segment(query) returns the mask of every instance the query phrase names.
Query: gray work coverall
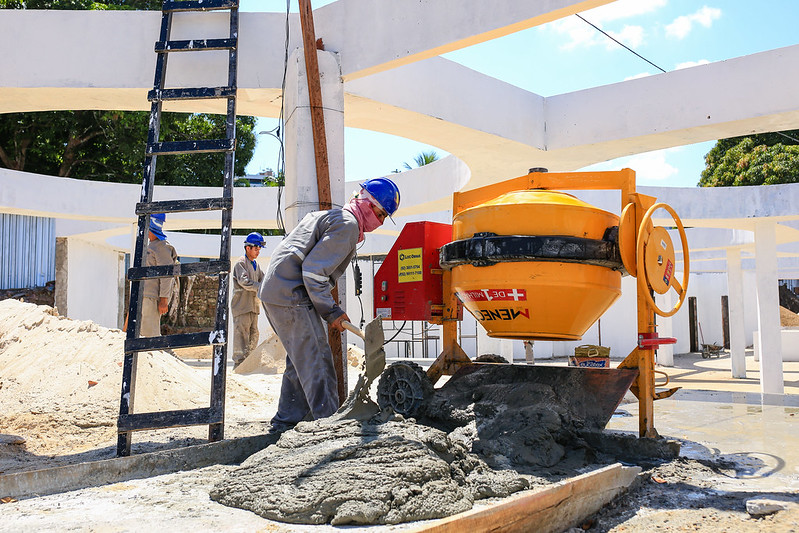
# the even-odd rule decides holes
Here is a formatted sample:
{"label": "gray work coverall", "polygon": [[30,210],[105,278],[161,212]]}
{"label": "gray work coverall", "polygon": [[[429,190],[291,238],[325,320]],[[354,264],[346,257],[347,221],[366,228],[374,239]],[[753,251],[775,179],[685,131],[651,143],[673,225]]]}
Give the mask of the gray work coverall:
{"label": "gray work coverall", "polygon": [[257,346],[259,338],[258,325],[258,316],[260,312],[260,304],[257,295],[261,282],[264,278],[264,273],[257,263],[253,264],[245,255],[237,261],[233,269],[233,293],[231,301],[231,311],[234,327],[234,343],[233,360],[236,365],[240,364],[253,350]]}
{"label": "gray work coverall", "polygon": [[258,295],[263,304],[269,321],[288,353],[277,413],[272,420],[272,424],[292,424],[302,421],[309,413],[315,419],[326,417],[334,413],[338,407],[337,381],[326,329],[321,319],[331,323],[344,312],[332,298],[331,290],[354,255],[359,236],[358,222],[353,214],[340,208],[307,214],[299,224],[275,249]]}
{"label": "gray work coverall", "polygon": [[[149,279],[144,282],[141,317],[140,336],[145,337],[161,336],[160,322],[161,316],[158,310],[158,298],[163,297],[171,300],[175,280],[172,276],[165,278]],[[165,240],[150,241],[146,250],[145,266],[160,266],[174,264],[177,259],[175,248]]]}

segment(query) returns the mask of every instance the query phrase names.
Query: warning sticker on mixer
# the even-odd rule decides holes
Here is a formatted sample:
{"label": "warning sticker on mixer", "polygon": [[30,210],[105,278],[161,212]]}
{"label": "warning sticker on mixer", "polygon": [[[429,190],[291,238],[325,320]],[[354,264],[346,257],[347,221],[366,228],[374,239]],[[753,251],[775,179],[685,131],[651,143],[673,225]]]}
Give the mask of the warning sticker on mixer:
{"label": "warning sticker on mixer", "polygon": [[461,291],[457,292],[457,296],[464,302],[469,301],[527,301],[526,289],[480,289],[476,290]]}
{"label": "warning sticker on mixer", "polygon": [[674,270],[674,264],[669,260],[667,260],[666,267],[664,271],[663,280],[666,285],[670,284],[670,279],[672,278]]}
{"label": "warning sticker on mixer", "polygon": [[398,282],[414,282],[423,280],[423,271],[422,248],[413,248],[413,249],[398,250]]}

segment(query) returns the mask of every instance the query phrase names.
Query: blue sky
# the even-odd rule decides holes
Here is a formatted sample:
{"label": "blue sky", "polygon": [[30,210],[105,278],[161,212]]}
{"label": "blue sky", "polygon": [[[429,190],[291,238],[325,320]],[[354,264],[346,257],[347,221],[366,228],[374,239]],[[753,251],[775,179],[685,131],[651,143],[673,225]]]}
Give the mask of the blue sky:
{"label": "blue sky", "polygon": [[[799,43],[799,0],[710,0],[703,2],[684,0],[618,0],[611,4],[581,13],[584,18],[666,71],[732,58]],[[447,54],[445,58],[543,96],[549,96],[659,73],[659,70],[614,42],[575,16]],[[400,169],[423,150],[435,149],[442,156],[446,152],[407,139],[348,128],[345,134],[345,161],[347,180],[365,179]],[[704,157],[714,141],[627,157],[588,167],[597,171],[630,167],[636,170],[639,184],[663,186],[695,186],[704,167]],[[253,160],[247,168],[248,174],[277,165],[277,143],[261,135]],[[242,0],[241,10],[282,11],[286,5],[284,1]],[[259,119],[258,131],[272,129],[277,122],[271,119]],[[311,0],[314,9],[333,1]],[[292,12],[297,10],[296,0],[291,2]]]}

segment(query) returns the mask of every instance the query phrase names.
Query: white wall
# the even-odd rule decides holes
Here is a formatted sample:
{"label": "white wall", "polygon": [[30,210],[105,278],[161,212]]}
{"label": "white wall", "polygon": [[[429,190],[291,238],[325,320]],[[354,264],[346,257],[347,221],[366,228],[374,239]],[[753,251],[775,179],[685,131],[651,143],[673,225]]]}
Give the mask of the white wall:
{"label": "white wall", "polygon": [[110,328],[118,328],[120,323],[120,308],[119,304],[120,276],[124,276],[124,255],[110,248],[101,246],[75,238],[69,238],[68,243],[68,280],[67,293],[69,318],[79,320],[91,320],[100,325]]}

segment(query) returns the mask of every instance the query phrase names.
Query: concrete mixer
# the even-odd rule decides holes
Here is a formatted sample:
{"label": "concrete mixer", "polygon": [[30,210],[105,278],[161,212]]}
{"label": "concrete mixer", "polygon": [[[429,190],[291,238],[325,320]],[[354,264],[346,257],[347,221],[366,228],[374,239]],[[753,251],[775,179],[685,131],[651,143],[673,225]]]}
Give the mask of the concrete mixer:
{"label": "concrete mixer", "polygon": [[[407,224],[374,277],[374,315],[393,320],[423,320],[442,326],[442,352],[426,372],[410,360],[393,363],[383,372],[378,385],[378,404],[412,417],[425,405],[441,375],[451,375],[450,381],[474,371],[485,363],[470,360],[458,343],[457,327],[465,307],[491,337],[527,340],[579,340],[621,294],[622,275],[637,276],[637,339],[631,339],[632,352],[615,368],[558,367],[542,365],[503,365],[502,379],[541,382],[568,393],[570,401],[591,426],[603,428],[629,388],[639,400],[639,436],[656,438],[652,401],[672,395],[676,388],[656,392],[653,350],[664,344],[673,344],[677,339],[657,337],[655,315],[672,316],[685,300],[689,267],[686,234],[679,218],[672,208],[636,191],[634,171],[627,169],[611,172],[549,173],[537,168],[525,176],[453,195],[453,224],[421,222]],[[599,209],[564,191],[619,190],[621,202],[621,216]],[[680,234],[683,266],[681,282],[675,278],[676,252],[667,229],[653,225],[652,216],[659,208],[668,212]],[[673,288],[679,297],[675,307],[665,311],[657,307],[652,293],[664,294]]]}

